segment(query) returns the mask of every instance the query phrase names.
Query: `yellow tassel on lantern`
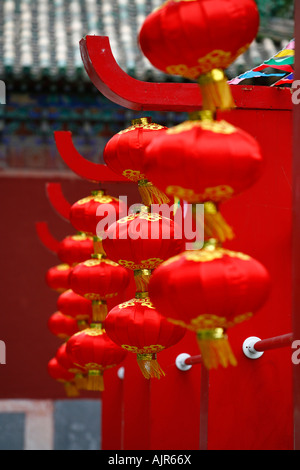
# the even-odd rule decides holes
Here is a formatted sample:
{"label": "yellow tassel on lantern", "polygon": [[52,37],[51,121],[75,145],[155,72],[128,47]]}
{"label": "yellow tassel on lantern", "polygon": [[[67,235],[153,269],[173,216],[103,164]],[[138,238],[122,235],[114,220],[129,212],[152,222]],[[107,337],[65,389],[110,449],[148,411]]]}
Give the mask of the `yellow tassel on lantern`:
{"label": "yellow tassel on lantern", "polygon": [[214,111],[217,109],[225,110],[234,108],[235,105],[228,82],[223,70],[219,69],[213,69],[207,73],[202,75],[198,78],[198,82],[201,90],[202,96],[202,106],[203,110],[209,110]]}
{"label": "yellow tassel on lantern", "polygon": [[150,278],[152,273],[152,271],[147,269],[143,269],[139,270],[135,270],[134,273],[134,278],[137,292],[148,292]]}
{"label": "yellow tassel on lantern", "polygon": [[219,366],[225,367],[225,368],[229,365],[236,366],[237,362],[235,357],[230,346],[227,336],[222,328],[214,328],[216,329],[199,330],[197,333],[197,340],[199,348],[201,353],[202,359],[204,366],[208,369],[215,369]]}
{"label": "yellow tassel on lantern", "polygon": [[94,236],[93,239],[94,255],[97,255],[97,258],[100,259],[102,258],[106,258],[106,254],[103,248],[102,239],[96,236]]}
{"label": "yellow tassel on lantern", "polygon": [[157,355],[155,354],[149,354],[143,353],[141,354],[137,354],[137,362],[140,369],[143,375],[146,379],[155,378],[159,379],[162,377],[160,376],[165,376],[165,374],[161,368],[157,360]]}
{"label": "yellow tassel on lantern", "polygon": [[180,199],[176,196],[174,196],[173,212],[173,216],[174,215],[176,214],[178,209],[180,206]]}
{"label": "yellow tassel on lantern", "polygon": [[66,382],[65,384],[64,382],[64,387],[66,395],[66,396],[70,398],[77,397],[80,395],[78,390],[75,384],[74,384],[70,382]]}
{"label": "yellow tassel on lantern", "polygon": [[77,320],[77,322],[78,330],[81,331],[87,328],[88,326],[88,322],[85,320]]}
{"label": "yellow tassel on lantern", "polygon": [[86,377],[82,374],[77,373],[74,380],[77,388],[79,390],[86,390],[87,388],[87,377]]}
{"label": "yellow tassel on lantern", "polygon": [[204,202],[204,234],[205,238],[217,238],[221,243],[225,242],[226,240],[230,240],[234,238],[234,233],[231,227],[227,223],[219,211],[215,203],[211,202]]}
{"label": "yellow tassel on lantern", "polygon": [[216,204],[210,201],[204,202],[204,222],[201,217],[197,217],[196,204],[193,204],[193,216],[196,217],[197,226],[200,227],[204,224],[203,231],[205,240],[212,238],[217,239],[221,244],[227,240],[232,240],[235,236],[233,231],[219,211]]}
{"label": "yellow tassel on lantern", "polygon": [[93,321],[103,323],[105,319],[108,312],[107,309],[107,302],[102,300],[93,300],[92,303],[92,313]]}
{"label": "yellow tassel on lantern", "polygon": [[86,389],[90,391],[104,391],[104,385],[103,372],[99,370],[89,370],[87,380],[87,384]]}
{"label": "yellow tassel on lantern", "polygon": [[150,182],[147,180],[139,180],[138,183],[138,189],[142,199],[143,204],[146,206],[151,206],[151,204],[160,204],[169,203],[170,201],[168,197],[166,195]]}

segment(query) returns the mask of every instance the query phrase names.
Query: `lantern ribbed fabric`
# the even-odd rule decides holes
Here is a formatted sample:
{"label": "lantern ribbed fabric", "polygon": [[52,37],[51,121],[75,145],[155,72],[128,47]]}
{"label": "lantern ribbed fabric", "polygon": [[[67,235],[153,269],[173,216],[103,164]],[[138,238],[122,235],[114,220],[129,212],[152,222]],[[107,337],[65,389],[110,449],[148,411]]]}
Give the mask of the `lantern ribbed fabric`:
{"label": "lantern ribbed fabric", "polygon": [[73,317],[80,325],[81,321],[84,324],[92,322],[92,301],[83,297],[72,290],[68,289],[67,291],[63,293],[58,297],[57,304],[57,309],[66,316]]}
{"label": "lantern ribbed fabric", "polygon": [[113,341],[127,351],[136,354],[138,364],[145,378],[149,379],[154,377],[159,379],[164,374],[157,360],[157,354],[163,350],[177,343],[183,338],[185,331],[182,327],[174,325],[167,321],[155,308],[148,297],[138,299],[132,299],[117,306],[109,312],[105,321],[105,328],[108,335]]}
{"label": "lantern ribbed fabric", "polygon": [[107,300],[115,297],[119,294],[125,291],[129,284],[130,280],[129,272],[125,268],[106,258],[92,258],[74,267],[70,276],[70,286],[73,291],[87,299],[92,301],[93,319],[94,322],[104,322],[107,312]]}
{"label": "lantern ribbed fabric", "polygon": [[69,275],[73,268],[67,264],[60,264],[50,268],[47,272],[45,278],[46,283],[48,287],[54,290],[59,293],[64,292],[69,289]]}
{"label": "lantern ribbed fabric", "polygon": [[107,217],[115,220],[124,213],[127,214],[127,206],[124,201],[105,194],[104,190],[93,191],[90,196],[81,199],[71,206],[70,213],[70,221],[75,228],[84,232],[86,236],[92,235],[93,245],[93,250],[91,254],[77,266],[70,277],[70,286],[74,293],[78,294],[91,301],[92,309],[92,322],[103,322],[106,316],[108,310],[107,301],[125,290],[129,283],[129,276],[125,269],[110,261],[107,257],[103,249],[102,240],[98,235],[98,226],[102,220],[106,224]]}
{"label": "lantern ribbed fabric", "polygon": [[79,233],[79,234],[67,236],[60,242],[58,252],[57,254],[62,263],[68,264],[71,266],[86,260],[89,259],[94,252],[94,244],[93,237],[88,236],[83,233]]}
{"label": "lantern ribbed fabric", "polygon": [[87,390],[102,391],[104,390],[104,384],[103,375],[104,371],[117,365],[125,359],[127,352],[112,341],[108,336],[100,324],[91,324],[90,328],[84,330],[72,336],[68,341],[66,345],[66,351],[72,363],[81,367],[84,369],[87,375]]}
{"label": "lantern ribbed fabric", "polygon": [[50,377],[58,382],[63,384],[67,397],[78,397],[79,393],[75,384],[74,385],[75,374],[70,372],[59,364],[56,358],[52,358],[48,363],[47,368],[48,373]]}
{"label": "lantern ribbed fabric", "polygon": [[148,144],[159,135],[161,131],[168,128],[155,123],[153,123],[151,117],[143,117],[132,121],[132,125],[116,134],[108,141],[104,149],[103,157],[108,167],[116,173],[124,176],[131,181],[136,182],[144,205],[149,206],[152,204],[161,204],[169,202],[169,198],[151,183],[143,173],[142,167],[143,155]]}
{"label": "lantern ribbed fabric", "polygon": [[79,200],[70,207],[70,221],[73,227],[77,230],[93,236],[97,236],[97,225],[107,214],[112,216],[116,221],[119,217],[119,215],[122,211],[126,212],[126,205],[123,201],[109,195],[105,195],[104,191],[100,190],[96,191],[93,191],[91,195]]}
{"label": "lantern ribbed fabric", "polygon": [[66,350],[66,341],[58,349],[56,353],[55,358],[60,366],[67,370],[67,371],[75,375],[73,381],[78,391],[79,390],[85,390],[87,387],[87,376],[86,372],[84,368],[78,365],[76,365],[71,361],[69,356]]}
{"label": "lantern ribbed fabric", "polygon": [[156,308],[171,322],[196,332],[203,361],[207,368],[216,368],[220,364],[225,367],[229,364],[236,365],[236,360],[231,350],[226,334],[227,329],[249,318],[262,307],[267,300],[270,288],[270,279],[266,268],[258,261],[247,255],[222,248],[211,242],[201,250],[186,251],[168,260],[155,270],[150,280],[149,289],[150,298]]}
{"label": "lantern ribbed fabric", "polygon": [[163,261],[184,250],[184,243],[181,238],[177,238],[176,223],[172,220],[157,213],[148,212],[148,208],[143,206],[140,213],[132,214],[119,220],[108,228],[107,233],[107,237],[103,241],[103,246],[108,256],[119,264],[133,271],[134,271],[137,287],[139,291],[147,291],[147,277],[151,275],[152,270],[159,266]]}
{"label": "lantern ribbed fabric", "polygon": [[136,285],[136,293],[134,298],[115,307],[108,314],[105,321],[105,327],[108,335],[111,335],[111,339],[126,349],[136,353],[138,364],[145,378],[159,378],[164,374],[157,361],[157,352],[179,341],[183,336],[182,328],[172,329],[150,302],[148,294],[148,285],[153,271],[165,260],[172,256],[181,252],[184,248],[184,241],[180,238],[176,238],[176,223],[172,220],[155,213],[151,213],[149,207],[143,206],[140,212],[119,220],[107,229],[107,238],[103,240],[103,246],[108,255],[120,264],[133,271]]}
{"label": "lantern ribbed fabric", "polygon": [[74,318],[65,315],[58,311],[52,314],[48,320],[48,327],[51,333],[61,339],[66,340],[74,334],[79,331],[78,323]]}
{"label": "lantern ribbed fabric", "polygon": [[222,120],[213,120],[210,113],[202,113],[202,119],[189,120],[167,130],[159,135],[147,148],[144,155],[143,166],[145,172],[160,189],[170,196],[174,196],[193,204],[204,203],[204,232],[205,238],[218,238],[221,242],[234,237],[233,232],[219,212],[219,205],[223,202],[251,187],[258,179],[262,171],[263,161],[260,147],[256,140],[246,132]]}
{"label": "lantern ribbed fabric", "polygon": [[234,103],[223,71],[240,55],[245,52],[257,35],[259,24],[259,15],[256,3],[252,0],[169,0],[156,9],[145,19],[139,34],[139,43],[142,51],[152,65],[168,74],[181,76],[193,80],[198,80],[200,85],[203,97],[203,109],[227,109],[233,107]]}

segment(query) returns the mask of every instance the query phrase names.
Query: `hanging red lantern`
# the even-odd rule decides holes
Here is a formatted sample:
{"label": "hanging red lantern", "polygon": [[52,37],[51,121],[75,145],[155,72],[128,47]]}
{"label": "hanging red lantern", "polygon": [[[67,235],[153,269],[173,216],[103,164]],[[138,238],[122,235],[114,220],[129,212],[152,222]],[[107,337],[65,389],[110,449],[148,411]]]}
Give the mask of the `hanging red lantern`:
{"label": "hanging red lantern", "polygon": [[[114,216],[116,221],[118,219],[120,214],[125,215],[127,207],[125,202],[114,197],[105,194],[103,190],[93,191],[91,195],[79,200],[70,207],[70,221],[73,227],[78,231],[87,233],[88,235],[97,236],[97,225],[107,214]],[[102,211],[98,210],[102,208]]]}
{"label": "hanging red lantern", "polygon": [[84,330],[72,336],[68,341],[66,345],[66,351],[71,361],[85,370],[87,375],[87,390],[102,391],[104,390],[104,384],[103,375],[104,371],[117,365],[125,359],[126,355],[126,351],[114,343],[108,336],[100,324],[91,324],[90,328]]}
{"label": "hanging red lantern", "polygon": [[144,151],[149,143],[159,135],[161,131],[168,128],[155,123],[153,123],[151,117],[145,117],[132,120],[132,125],[113,136],[107,143],[104,149],[103,157],[108,167],[116,173],[124,176],[131,181],[137,183],[139,191],[141,195],[143,204],[147,206],[154,204],[169,203],[169,198],[157,188],[147,179],[142,170],[142,163]]}
{"label": "hanging red lantern", "polygon": [[180,326],[174,325],[167,321],[155,308],[148,297],[138,299],[134,298],[115,307],[109,312],[105,321],[105,329],[109,337],[117,344],[127,351],[136,354],[137,358],[137,362],[145,378],[149,379],[153,377],[158,378],[165,375],[160,366],[157,360],[157,354],[163,350],[177,344],[183,337],[186,331]]}
{"label": "hanging red lantern", "polygon": [[215,368],[220,364],[225,367],[229,364],[236,365],[236,360],[231,350],[226,333],[229,328],[249,318],[262,307],[267,299],[270,288],[270,280],[268,272],[262,264],[248,255],[218,247],[212,240],[201,250],[187,251],[168,260],[155,270],[150,280],[149,289],[150,298],[156,308],[171,322],[193,331],[195,331],[204,363],[207,368]]}
{"label": "hanging red lantern", "polygon": [[79,331],[79,328],[77,322],[74,318],[65,315],[58,311],[52,314],[48,320],[48,327],[51,333],[61,339],[66,340],[74,334]]}
{"label": "hanging red lantern", "polygon": [[148,280],[151,272],[165,260],[174,255],[184,250],[184,243],[179,230],[177,233],[177,224],[172,220],[159,214],[149,212],[149,208],[143,206],[140,213],[132,214],[119,220],[110,226],[106,232],[107,236],[103,241],[103,246],[108,256],[122,266],[134,271],[135,280],[139,291],[147,291]]}
{"label": "hanging red lantern", "polygon": [[50,377],[63,385],[67,396],[70,397],[76,397],[80,395],[74,383],[75,374],[68,371],[63,367],[59,364],[56,358],[52,358],[48,363],[47,369]]}
{"label": "hanging red lantern", "polygon": [[64,292],[69,289],[69,275],[73,268],[67,264],[60,264],[50,268],[47,272],[45,278],[46,283],[48,287],[60,293]]}
{"label": "hanging red lantern", "polygon": [[202,119],[197,119],[184,122],[161,133],[145,150],[143,165],[145,173],[160,189],[170,196],[175,196],[191,204],[204,203],[205,221],[204,229],[206,238],[216,237],[223,243],[226,239],[233,239],[233,230],[226,223],[219,211],[219,205],[252,186],[258,179],[262,171],[262,156],[260,147],[256,140],[246,132],[222,120],[214,122],[210,113],[201,113]]}
{"label": "hanging red lantern", "polygon": [[85,329],[92,321],[92,301],[76,293],[73,290],[69,289],[58,297],[57,304],[57,308],[60,312],[66,316],[73,317],[76,321],[79,329]]}
{"label": "hanging red lantern", "polygon": [[56,353],[55,358],[60,366],[62,367],[72,374],[74,374],[74,382],[78,390],[82,390],[86,389],[87,385],[87,380],[86,373],[85,369],[79,366],[74,364],[70,359],[69,355],[67,354],[66,347],[66,341],[58,349]]}
{"label": "hanging red lantern", "polygon": [[83,233],[79,233],[79,234],[67,236],[60,242],[57,254],[62,263],[65,263],[71,266],[73,266],[90,258],[94,251],[94,244],[93,237],[87,235]]}
{"label": "hanging red lantern", "polygon": [[119,294],[125,291],[129,284],[130,278],[128,271],[123,267],[112,261],[106,258],[101,257],[100,259],[96,258],[90,259],[74,267],[70,276],[70,288],[76,293],[91,301],[92,301],[93,322],[103,322],[107,314],[107,300],[115,297]]}
{"label": "hanging red lantern", "polygon": [[235,106],[229,88],[224,72],[237,57],[246,51],[257,35],[259,24],[259,15],[256,3],[252,0],[169,0],[156,9],[145,19],[139,34],[139,42],[142,52],[155,67],[168,74],[181,76],[193,80],[198,80],[203,96],[203,109],[228,108]]}

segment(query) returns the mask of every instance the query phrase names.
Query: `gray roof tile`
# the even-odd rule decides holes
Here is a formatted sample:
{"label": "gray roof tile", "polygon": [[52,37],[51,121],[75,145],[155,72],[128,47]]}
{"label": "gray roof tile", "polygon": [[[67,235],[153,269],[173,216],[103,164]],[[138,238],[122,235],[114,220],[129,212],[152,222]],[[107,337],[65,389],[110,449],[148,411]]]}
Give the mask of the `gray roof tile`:
{"label": "gray roof tile", "polygon": [[[0,3],[0,76],[4,78],[5,74],[9,71],[13,76],[20,77],[24,70],[37,80],[45,73],[54,78],[62,76],[69,80],[74,80],[80,71],[85,80],[89,80],[84,70],[79,49],[79,40],[87,34],[105,35],[109,37],[112,50],[115,57],[122,69],[139,79],[166,80],[166,75],[156,70],[142,54],[137,44],[138,31],[147,15],[156,7],[161,4],[161,0],[5,0]],[[286,45],[293,35],[293,21],[276,19],[270,23],[270,37],[266,37],[268,29],[265,23],[257,39],[251,45],[248,51],[236,60],[227,71],[227,76],[231,78],[260,64]]]}

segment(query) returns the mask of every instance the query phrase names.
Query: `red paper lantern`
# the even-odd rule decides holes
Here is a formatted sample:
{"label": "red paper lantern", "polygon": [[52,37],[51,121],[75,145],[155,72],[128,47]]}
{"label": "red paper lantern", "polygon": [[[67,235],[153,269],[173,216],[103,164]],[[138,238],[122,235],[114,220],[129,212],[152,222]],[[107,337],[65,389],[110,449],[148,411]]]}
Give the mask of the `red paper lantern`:
{"label": "red paper lantern", "polygon": [[57,304],[57,309],[66,316],[73,317],[76,321],[80,328],[81,329],[85,329],[81,326],[87,327],[92,320],[92,304],[91,300],[89,300],[69,289],[58,297]]}
{"label": "red paper lantern", "polygon": [[149,295],[155,307],[171,322],[182,326],[196,332],[204,363],[208,368],[215,367],[220,363],[225,367],[229,364],[235,365],[236,361],[227,339],[226,333],[227,329],[249,318],[262,307],[268,296],[270,288],[270,280],[268,272],[260,262],[245,254],[228,250],[209,243],[204,249],[185,252],[168,260],[155,270],[151,278],[149,286]]}
{"label": "red paper lantern", "polygon": [[72,267],[67,264],[59,264],[59,265],[52,267],[47,271],[45,279],[47,285],[52,289],[60,293],[64,292],[69,289],[69,277],[71,270],[72,272]]}
{"label": "red paper lantern", "polygon": [[104,149],[103,156],[106,163],[109,168],[116,173],[124,176],[131,181],[136,182],[144,204],[148,206],[155,203],[157,204],[168,203],[169,199],[150,182],[143,173],[142,166],[143,154],[148,144],[167,127],[154,123],[150,117],[146,117],[138,119],[134,119],[131,126],[121,131],[115,135],[109,140]]}
{"label": "red paper lantern", "polygon": [[66,340],[74,334],[79,331],[79,328],[77,322],[74,318],[65,315],[58,311],[51,315],[48,321],[48,327],[51,333],[61,339]]}
{"label": "red paper lantern", "polygon": [[262,171],[262,156],[260,147],[256,140],[246,132],[223,120],[215,121],[206,116],[202,119],[187,121],[163,132],[150,144],[145,151],[143,165],[144,170],[148,177],[163,191],[170,196],[174,196],[193,204],[204,202],[206,238],[216,237],[222,242],[233,237],[233,233],[231,229],[225,222],[218,209],[219,204],[249,188],[256,182]]}
{"label": "red paper lantern", "polygon": [[73,266],[90,258],[94,251],[94,244],[93,237],[88,236],[84,233],[80,233],[75,235],[67,236],[60,242],[59,247],[57,254],[62,263],[65,263]]}
{"label": "red paper lantern", "polygon": [[92,301],[93,322],[103,322],[107,313],[107,300],[114,298],[119,294],[125,291],[129,284],[130,278],[128,271],[123,267],[112,261],[106,258],[94,258],[81,263],[74,267],[70,276],[70,288],[76,293],[91,301]]}
{"label": "red paper lantern", "polygon": [[139,42],[142,52],[155,67],[168,74],[177,75],[194,80],[198,80],[203,92],[204,104],[204,109],[225,108],[234,106],[224,74],[224,70],[241,54],[245,52],[257,35],[259,24],[259,15],[256,3],[252,0],[169,0],[153,11],[145,20],[139,34]]}
{"label": "red paper lantern", "polygon": [[59,364],[56,358],[52,358],[48,363],[47,369],[50,377],[63,385],[67,396],[70,397],[76,397],[80,395],[74,383],[75,374],[68,371],[63,367]]}
{"label": "red paper lantern", "polygon": [[105,329],[111,340],[126,350],[137,355],[137,362],[144,376],[148,379],[155,377],[159,379],[164,374],[157,361],[157,354],[163,350],[177,343],[183,338],[185,331],[181,326],[174,325],[169,322],[156,310],[148,297],[145,297],[140,299],[134,298],[115,307],[109,312],[105,321]]}
{"label": "red paper lantern", "polygon": [[120,265],[134,271],[137,287],[139,291],[147,291],[147,280],[151,274],[151,272],[165,260],[174,255],[184,250],[184,243],[182,238],[177,238],[175,221],[156,213],[145,212],[148,208],[143,207],[140,213],[132,214],[124,218],[120,219],[109,227],[107,231],[107,238],[103,239],[103,244],[105,251],[109,257]]}
{"label": "red paper lantern", "polygon": [[[108,214],[114,216],[116,221],[119,217],[119,214],[125,214],[127,206],[123,201],[108,195],[104,195],[104,191],[98,190],[100,191],[93,191],[91,195],[81,199],[71,206],[70,213],[70,221],[73,227],[77,230],[95,236],[97,235],[97,224]],[[102,212],[98,210],[102,208]]]}
{"label": "red paper lantern", "polygon": [[92,324],[90,328],[84,330],[72,336],[68,341],[66,345],[66,350],[71,361],[85,370],[87,375],[87,390],[104,391],[104,386],[103,375],[104,371],[117,365],[123,361],[127,354],[125,350],[121,348],[113,342],[99,324]]}
{"label": "red paper lantern", "polygon": [[67,370],[67,371],[75,375],[73,380],[78,390],[86,389],[87,383],[86,373],[85,369],[79,366],[74,364],[70,359],[69,355],[67,354],[66,347],[66,343],[63,343],[58,349],[56,353],[55,358],[60,366]]}

